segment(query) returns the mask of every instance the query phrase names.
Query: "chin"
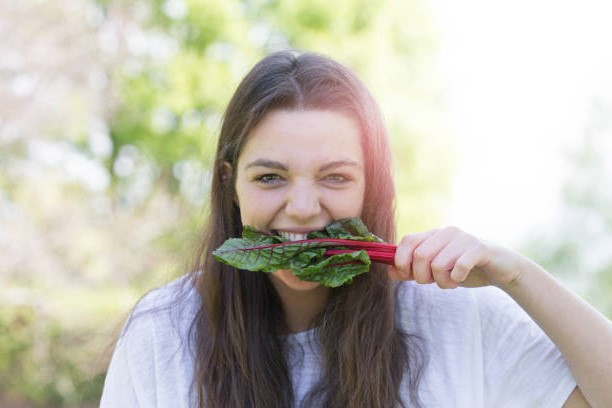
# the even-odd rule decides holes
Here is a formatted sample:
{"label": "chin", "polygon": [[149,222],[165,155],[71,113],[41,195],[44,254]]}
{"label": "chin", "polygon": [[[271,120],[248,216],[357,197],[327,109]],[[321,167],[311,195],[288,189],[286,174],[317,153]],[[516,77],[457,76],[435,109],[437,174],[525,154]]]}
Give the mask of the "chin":
{"label": "chin", "polygon": [[284,286],[286,289],[290,289],[296,291],[310,291],[321,287],[320,283],[301,280],[294,275],[290,270],[279,270],[271,274],[272,281],[275,286],[280,285]]}

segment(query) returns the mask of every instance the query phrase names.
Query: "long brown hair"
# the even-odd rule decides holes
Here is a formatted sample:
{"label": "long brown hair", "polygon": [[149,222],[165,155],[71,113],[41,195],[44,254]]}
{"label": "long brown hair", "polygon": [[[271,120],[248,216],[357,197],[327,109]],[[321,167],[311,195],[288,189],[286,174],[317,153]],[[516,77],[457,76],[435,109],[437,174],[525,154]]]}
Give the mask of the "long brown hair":
{"label": "long brown hair", "polygon": [[[194,283],[204,302],[194,322],[197,348],[194,384],[201,407],[291,407],[294,397],[288,366],[285,359],[283,338],[284,320],[282,305],[266,274],[238,270],[213,260],[210,252],[230,237],[240,236],[242,230],[240,210],[235,202],[234,179],[223,170],[225,162],[235,167],[242,148],[251,130],[272,110],[318,109],[340,111],[349,115],[359,124],[364,152],[366,187],[362,218],[371,231],[392,243],[395,237],[394,216],[394,190],[391,172],[391,157],[386,131],[376,104],[365,87],[352,72],[340,64],[317,54],[286,51],[272,54],[256,64],[239,85],[226,110],[218,144],[212,180],[209,218],[198,254]],[[370,273],[358,276],[352,284],[333,289],[327,306],[312,324],[318,328],[316,338],[320,344],[323,361],[321,379],[306,396],[305,406],[342,407],[390,407],[404,404],[399,396],[403,380],[409,386],[412,404],[418,405],[416,394],[420,362],[419,353],[413,351],[413,341],[397,327],[393,287],[383,266],[374,265]]]}

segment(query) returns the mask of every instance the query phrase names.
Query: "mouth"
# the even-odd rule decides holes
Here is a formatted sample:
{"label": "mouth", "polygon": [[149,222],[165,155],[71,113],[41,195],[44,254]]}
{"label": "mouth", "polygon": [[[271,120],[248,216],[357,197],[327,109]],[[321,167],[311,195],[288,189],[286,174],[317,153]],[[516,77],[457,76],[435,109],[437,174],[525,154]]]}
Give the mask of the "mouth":
{"label": "mouth", "polygon": [[308,233],[300,233],[281,231],[276,231],[277,234],[283,238],[288,240],[291,241],[298,241],[307,239],[307,237]]}

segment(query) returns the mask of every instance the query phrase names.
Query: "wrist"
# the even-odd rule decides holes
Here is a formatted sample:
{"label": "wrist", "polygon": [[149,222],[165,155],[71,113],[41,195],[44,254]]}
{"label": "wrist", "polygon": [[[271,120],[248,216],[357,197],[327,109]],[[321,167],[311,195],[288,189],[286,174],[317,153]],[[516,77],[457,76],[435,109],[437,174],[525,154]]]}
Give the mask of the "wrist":
{"label": "wrist", "polygon": [[512,297],[517,300],[523,296],[528,295],[531,289],[541,284],[540,274],[548,274],[540,266],[528,258],[520,256],[517,262],[510,279],[497,286]]}

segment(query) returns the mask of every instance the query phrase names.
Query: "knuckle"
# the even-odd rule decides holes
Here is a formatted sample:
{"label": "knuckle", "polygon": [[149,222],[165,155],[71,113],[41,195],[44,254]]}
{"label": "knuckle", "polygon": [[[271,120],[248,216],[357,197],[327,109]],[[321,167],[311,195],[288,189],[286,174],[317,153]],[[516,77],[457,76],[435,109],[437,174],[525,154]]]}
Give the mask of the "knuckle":
{"label": "knuckle", "polygon": [[414,246],[418,244],[418,239],[416,236],[412,235],[404,235],[400,241],[400,244],[404,246],[410,246],[408,247]]}
{"label": "knuckle", "polygon": [[435,282],[438,286],[439,287],[443,289],[447,289],[449,288],[449,284],[448,283],[446,280],[439,280]]}
{"label": "knuckle", "polygon": [[457,286],[458,285],[451,280],[448,280],[446,279],[439,282],[437,282],[438,286],[443,289],[453,289],[457,287]]}
{"label": "knuckle", "polygon": [[489,245],[481,241],[477,241],[476,246],[476,250],[481,254],[486,254],[490,252],[490,248]]}
{"label": "knuckle", "polygon": [[454,268],[457,270],[462,272],[468,270],[469,268],[469,266],[465,260],[461,260],[460,258],[455,264]]}
{"label": "knuckle", "polygon": [[442,267],[438,268],[440,269],[433,270],[433,267],[432,269],[434,278],[437,285],[442,288],[447,288],[451,287],[451,280],[447,271]]}
{"label": "knuckle", "polygon": [[407,273],[410,269],[410,264],[408,261],[404,260],[403,261],[397,262],[395,262],[395,268],[401,273]]}
{"label": "knuckle", "polygon": [[439,260],[435,259],[431,262],[431,266],[432,270],[437,271],[443,272],[444,271],[447,269],[447,265],[446,262]]}
{"label": "knuckle", "polygon": [[428,277],[418,274],[420,275],[415,276],[415,281],[421,284],[424,284],[431,283],[431,279],[428,278]]}
{"label": "knuckle", "polygon": [[401,247],[399,247],[395,255],[394,260],[395,265],[397,268],[404,269],[409,268],[411,261],[411,254],[407,251],[405,250]]}
{"label": "knuckle", "polygon": [[453,225],[449,225],[451,226],[447,226],[444,228],[444,232],[451,235],[457,235],[461,233],[462,231],[457,227]]}
{"label": "knuckle", "polygon": [[414,277],[416,282],[423,284],[425,284],[433,282],[433,278],[429,270],[425,268],[417,268],[417,269],[413,271]]}
{"label": "knuckle", "polygon": [[420,247],[416,249],[415,249],[413,253],[414,260],[415,259],[419,261],[429,261],[428,251],[425,249]]}

